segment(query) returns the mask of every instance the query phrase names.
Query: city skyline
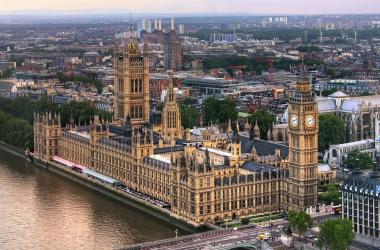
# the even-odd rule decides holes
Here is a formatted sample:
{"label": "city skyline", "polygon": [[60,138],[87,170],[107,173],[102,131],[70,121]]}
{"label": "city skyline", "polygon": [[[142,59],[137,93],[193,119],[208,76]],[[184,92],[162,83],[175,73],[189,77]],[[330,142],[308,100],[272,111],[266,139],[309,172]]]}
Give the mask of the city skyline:
{"label": "city skyline", "polygon": [[0,1],[1,7],[0,14],[11,14],[15,13],[22,14],[50,14],[58,12],[66,14],[77,13],[119,13],[123,12],[140,13],[156,13],[161,12],[168,13],[174,13],[195,14],[193,13],[221,14],[236,13],[257,15],[274,14],[361,14],[380,13],[380,6],[376,0],[362,0],[359,7],[356,0],[336,0],[330,1],[326,0],[322,0],[314,2],[309,2],[297,0],[286,0],[282,1],[276,0],[269,0],[264,2],[260,0],[236,0],[232,6],[229,0],[222,0],[218,1],[212,0],[195,0],[191,2],[187,2],[170,0],[146,1],[148,0],[134,1],[110,0],[106,2],[98,0],[84,0],[78,1],[72,0],[60,1],[38,0],[34,1],[20,0],[16,1],[4,0]]}

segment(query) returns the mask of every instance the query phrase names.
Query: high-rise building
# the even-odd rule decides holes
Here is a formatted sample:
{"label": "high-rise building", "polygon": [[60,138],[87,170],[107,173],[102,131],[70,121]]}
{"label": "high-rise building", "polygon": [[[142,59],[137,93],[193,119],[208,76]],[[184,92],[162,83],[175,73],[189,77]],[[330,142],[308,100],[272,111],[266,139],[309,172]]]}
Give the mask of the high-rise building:
{"label": "high-rise building", "polygon": [[185,33],[185,28],[184,24],[180,24],[179,26],[178,24],[178,32],[181,36],[182,35]]}
{"label": "high-rise building", "polygon": [[121,45],[119,40],[115,38],[114,76],[115,92],[114,112],[116,120],[124,121],[129,117],[132,125],[141,125],[149,122],[150,112],[149,81],[149,66],[148,49],[146,44],[144,44],[144,50],[140,51],[137,41],[133,38],[127,40],[126,38],[124,45]]}
{"label": "high-rise building", "polygon": [[152,31],[152,25],[151,20],[146,19],[142,19],[141,21],[142,22],[138,24],[137,27],[138,34],[139,34],[143,31],[145,31],[149,33],[153,32]]}
{"label": "high-rise building", "polygon": [[289,100],[289,164],[290,168],[289,175],[289,210],[298,210],[317,205],[318,165],[318,117],[317,104],[313,93],[311,84],[305,74],[304,66],[302,64],[302,72],[299,80],[296,85],[296,90],[294,94]]}

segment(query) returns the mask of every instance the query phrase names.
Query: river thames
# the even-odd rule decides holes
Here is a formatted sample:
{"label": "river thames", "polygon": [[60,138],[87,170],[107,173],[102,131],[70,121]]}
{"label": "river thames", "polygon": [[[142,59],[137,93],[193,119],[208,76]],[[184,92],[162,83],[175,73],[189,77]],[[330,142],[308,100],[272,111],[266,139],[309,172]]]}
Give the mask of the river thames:
{"label": "river thames", "polygon": [[113,200],[72,181],[43,169],[36,167],[22,159],[0,150],[0,249],[111,249],[118,248],[136,243],[174,237],[175,227],[144,213]]}

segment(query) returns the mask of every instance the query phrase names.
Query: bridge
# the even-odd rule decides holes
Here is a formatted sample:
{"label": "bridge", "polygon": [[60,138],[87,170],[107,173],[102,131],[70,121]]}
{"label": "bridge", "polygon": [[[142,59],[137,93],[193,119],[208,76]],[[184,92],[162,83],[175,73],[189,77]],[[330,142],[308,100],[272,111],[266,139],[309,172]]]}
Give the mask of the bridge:
{"label": "bridge", "polygon": [[262,227],[246,226],[235,229],[220,229],[212,231],[174,238],[170,239],[162,240],[139,244],[124,248],[122,249],[129,250],[144,250],[151,249],[180,250],[210,249],[230,249],[235,248],[241,246],[249,247],[253,249],[257,249],[257,245],[258,243],[256,239],[259,232],[264,231],[268,227]]}
{"label": "bridge", "polygon": [[[276,230],[271,230],[268,222],[267,225],[263,226],[248,225],[237,228],[219,229],[211,231],[195,234],[174,238],[138,244],[122,248],[126,250],[154,250],[158,249],[167,250],[185,250],[214,249],[231,249],[239,247],[245,247],[249,249],[257,249],[260,245],[260,241],[257,241],[258,235],[264,232],[270,232],[272,236],[276,237],[280,235],[280,232]],[[313,216],[313,220],[319,223],[327,219],[340,217],[326,213],[321,213]],[[272,229],[276,229],[280,225],[285,226],[289,223],[284,220],[273,221],[273,225]]]}

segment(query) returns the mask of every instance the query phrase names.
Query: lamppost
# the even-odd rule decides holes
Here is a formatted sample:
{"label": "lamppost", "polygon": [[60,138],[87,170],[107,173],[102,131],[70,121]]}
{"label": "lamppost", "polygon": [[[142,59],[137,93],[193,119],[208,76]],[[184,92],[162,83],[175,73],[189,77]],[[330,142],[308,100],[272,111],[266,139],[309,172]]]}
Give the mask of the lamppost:
{"label": "lamppost", "polygon": [[175,231],[175,238],[178,238],[178,231],[179,233],[178,229],[175,229],[174,233]]}

